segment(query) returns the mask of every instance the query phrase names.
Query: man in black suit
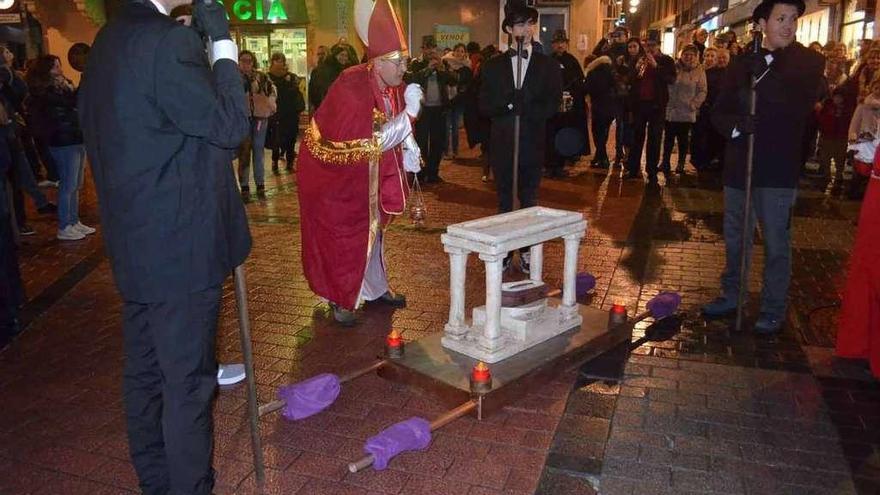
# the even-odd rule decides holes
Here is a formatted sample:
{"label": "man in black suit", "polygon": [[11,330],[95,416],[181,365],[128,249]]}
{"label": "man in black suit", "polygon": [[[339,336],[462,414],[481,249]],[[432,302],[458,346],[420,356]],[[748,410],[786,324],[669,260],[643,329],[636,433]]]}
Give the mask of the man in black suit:
{"label": "man in black suit", "polygon": [[[786,317],[787,296],[791,274],[791,229],[792,211],[796,197],[803,151],[802,141],[808,116],[812,113],[820,93],[825,62],[822,55],[799,44],[795,39],[799,17],[805,13],[804,0],[764,0],[754,9],[753,18],[763,33],[763,44],[756,53],[753,49],[738,57],[728,70],[712,112],[712,122],[726,140],[723,177],[724,187],[724,232],[726,263],[721,277],[722,295],[701,309],[707,317],[724,317],[736,312],[740,287],[740,266],[744,238],[750,252],[756,221],[760,224],[764,248],[763,284],[759,315],[753,331],[760,335],[774,334],[781,330]],[[750,213],[749,225],[744,225],[745,191],[747,172],[748,134],[754,134]],[[755,76],[756,110],[754,119],[749,113],[750,74]],[[751,259],[747,251],[746,263]]]}
{"label": "man in black suit", "polygon": [[[537,205],[537,193],[542,174],[542,162],[544,155],[546,121],[557,112],[561,99],[561,75],[558,63],[533,48],[531,41],[538,11],[520,2],[509,1],[505,7],[504,31],[514,39],[523,40],[522,58],[517,53],[513,42],[509,51],[484,62],[482,69],[483,81],[480,88],[479,103],[481,113],[491,119],[490,144],[490,161],[495,173],[500,212],[512,211],[514,202],[512,187],[513,179],[514,123],[516,114],[520,116],[518,177],[518,189],[517,194],[521,207],[525,208]],[[521,267],[525,273],[529,270],[528,252],[522,252]],[[517,88],[515,80],[518,64],[521,68],[521,87]],[[505,261],[505,269],[510,263],[509,256]]]}
{"label": "man in black suit", "polygon": [[[216,385],[215,336],[223,281],[234,267],[245,260],[252,242],[230,164],[233,152],[248,132],[248,119],[235,46],[230,37],[225,8],[213,0],[198,0],[193,9],[193,23],[199,30],[178,23],[167,14],[192,0],[129,0],[97,34],[80,90],[81,122],[98,196],[106,247],[115,281],[124,301],[124,396],[130,452],[144,494],[210,494],[213,488],[211,403]],[[209,39],[207,54],[201,34]]]}

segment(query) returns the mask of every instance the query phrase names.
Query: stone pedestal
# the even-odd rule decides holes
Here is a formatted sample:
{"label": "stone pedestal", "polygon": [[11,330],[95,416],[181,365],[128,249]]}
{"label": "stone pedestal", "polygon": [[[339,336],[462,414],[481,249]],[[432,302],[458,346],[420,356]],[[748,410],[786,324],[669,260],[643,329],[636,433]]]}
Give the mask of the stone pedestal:
{"label": "stone pedestal", "polygon": [[[585,233],[586,222],[580,213],[541,207],[534,207],[449,226],[441,237],[445,251],[450,255],[450,311],[442,342],[444,347],[488,363],[495,363],[580,325],[582,320],[577,307],[575,292],[578,246]],[[530,279],[541,283],[543,274],[543,243],[556,238],[563,238],[565,246],[562,304],[549,304],[547,299],[515,308],[501,308],[503,258],[511,251],[530,246]],[[471,324],[465,320],[464,300],[467,256],[475,252],[486,265],[486,304],[474,309]]]}

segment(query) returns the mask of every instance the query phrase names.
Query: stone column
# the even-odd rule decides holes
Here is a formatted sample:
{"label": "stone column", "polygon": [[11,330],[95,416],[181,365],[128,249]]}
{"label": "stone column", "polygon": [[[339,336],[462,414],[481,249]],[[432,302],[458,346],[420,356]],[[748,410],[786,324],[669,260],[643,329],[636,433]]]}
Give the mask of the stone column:
{"label": "stone column", "polygon": [[450,298],[449,317],[444,329],[447,337],[457,340],[463,338],[467,331],[464,321],[465,313],[466,264],[469,253],[466,249],[445,245],[444,250],[449,254],[450,266]]}
{"label": "stone column", "polygon": [[530,246],[530,280],[537,282],[542,282],[543,258],[543,244],[541,243]]}
{"label": "stone column", "polygon": [[571,234],[563,236],[564,242],[564,262],[562,306],[566,308],[574,308],[576,303],[576,298],[575,289],[577,268],[578,250],[580,242],[584,235],[581,231],[581,233]]}
{"label": "stone column", "polygon": [[478,255],[485,262],[486,280],[486,322],[480,344],[485,349],[491,351],[497,350],[501,343],[501,328],[500,324],[501,316],[502,292],[501,286],[502,282],[503,262],[504,254],[483,254]]}

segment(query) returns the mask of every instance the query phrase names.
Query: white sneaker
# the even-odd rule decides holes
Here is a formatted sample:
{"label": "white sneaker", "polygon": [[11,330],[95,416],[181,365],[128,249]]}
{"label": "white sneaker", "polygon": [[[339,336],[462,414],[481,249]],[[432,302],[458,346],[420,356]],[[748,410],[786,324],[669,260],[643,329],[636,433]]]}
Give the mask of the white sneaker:
{"label": "white sneaker", "polygon": [[80,240],[85,238],[85,234],[80,231],[76,229],[75,225],[69,225],[63,229],[59,229],[56,236],[60,240],[71,241],[76,240]]}
{"label": "white sneaker", "polygon": [[85,235],[90,235],[95,233],[96,229],[83,224],[80,222],[78,222],[71,227],[73,227],[79,232]]}
{"label": "white sneaker", "polygon": [[217,380],[219,385],[230,385],[238,383],[245,379],[246,376],[244,364],[222,364],[218,366],[218,373]]}

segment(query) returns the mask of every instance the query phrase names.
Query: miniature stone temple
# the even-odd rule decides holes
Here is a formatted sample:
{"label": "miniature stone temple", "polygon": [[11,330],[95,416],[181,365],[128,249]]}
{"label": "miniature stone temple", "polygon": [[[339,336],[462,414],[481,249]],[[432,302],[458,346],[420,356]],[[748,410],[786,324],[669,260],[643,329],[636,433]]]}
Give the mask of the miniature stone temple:
{"label": "miniature stone temple", "polygon": [[[441,237],[445,251],[450,255],[450,308],[442,343],[443,347],[488,363],[496,363],[582,324],[575,293],[578,247],[588,225],[580,213],[542,207],[532,207],[516,211],[451,225]],[[564,242],[563,290],[561,300],[543,296],[520,305],[515,303],[503,304],[502,294],[511,295],[520,290],[534,290],[543,286],[543,243],[561,237]],[[467,257],[473,252],[485,263],[486,283],[486,305],[474,307],[470,324],[465,319],[465,290]],[[507,253],[524,247],[530,247],[530,280],[502,284],[503,261]]]}

